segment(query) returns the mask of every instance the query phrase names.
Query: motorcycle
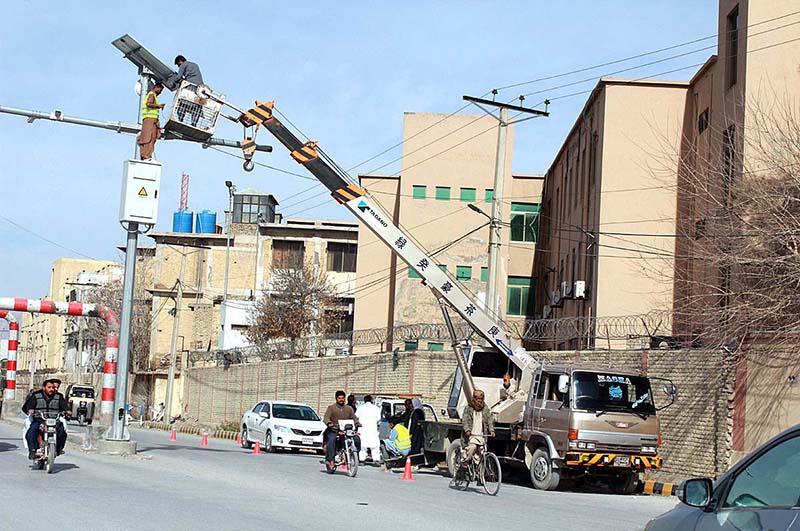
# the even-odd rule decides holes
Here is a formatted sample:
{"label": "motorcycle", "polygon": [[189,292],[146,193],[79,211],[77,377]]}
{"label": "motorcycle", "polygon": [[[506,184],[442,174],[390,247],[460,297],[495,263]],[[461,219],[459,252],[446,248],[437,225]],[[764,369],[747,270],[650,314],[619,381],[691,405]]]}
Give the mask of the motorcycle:
{"label": "motorcycle", "polygon": [[345,471],[349,477],[355,477],[358,470],[359,459],[356,444],[354,440],[357,434],[353,421],[341,419],[339,429],[343,434],[337,438],[334,464],[332,467],[326,462],[325,466],[328,473],[332,474],[336,472],[337,468],[344,466]]}
{"label": "motorcycle", "polygon": [[40,424],[38,439],[38,447],[34,461],[35,464],[39,470],[46,468],[48,474],[53,473],[54,462],[57,452],[57,439],[56,437],[57,425],[61,420],[62,414],[57,418],[45,418]]}

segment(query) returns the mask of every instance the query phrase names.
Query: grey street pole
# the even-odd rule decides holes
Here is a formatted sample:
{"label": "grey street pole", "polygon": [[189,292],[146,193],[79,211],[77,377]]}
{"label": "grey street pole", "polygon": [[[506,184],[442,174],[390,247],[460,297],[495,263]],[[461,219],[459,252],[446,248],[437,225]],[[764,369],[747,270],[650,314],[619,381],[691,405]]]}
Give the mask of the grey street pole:
{"label": "grey street pole", "polygon": [[492,203],[489,245],[489,258],[487,276],[486,309],[492,314],[499,315],[499,300],[500,254],[502,219],[502,199],[504,195],[505,165],[507,149],[508,108],[501,108],[499,117],[497,149],[495,166],[494,187],[494,194]]}
{"label": "grey street pole", "polygon": [[165,400],[165,418],[169,423],[172,413],[173,391],[176,369],[177,347],[177,342],[179,334],[180,321],[183,293],[183,279],[185,274],[187,254],[184,247],[182,253],[180,269],[177,285],[177,290],[175,306],[175,314],[173,322],[173,329],[171,342],[170,357],[170,363]]}
{"label": "grey street pole", "polygon": [[229,196],[229,205],[227,222],[226,253],[223,294],[223,300],[221,312],[221,317],[220,330],[218,342],[218,348],[221,350],[225,348],[224,336],[226,315],[227,311],[228,288],[229,278],[230,256],[230,240],[233,215],[233,209],[235,185],[230,181],[226,181],[225,184],[228,190]]}
{"label": "grey street pole", "polygon": [[[123,295],[120,319],[120,330],[114,402],[114,410],[111,429],[107,437],[109,440],[124,441],[130,440],[125,428],[125,407],[127,399],[128,371],[129,372],[130,337],[134,291],[136,258],[137,252],[139,224],[131,221],[126,228],[127,232],[126,249],[123,285]],[[150,88],[151,78],[143,69],[140,73],[140,81],[141,87],[139,97],[138,124],[142,123],[141,111]],[[134,158],[138,160],[140,156],[140,147],[137,141],[135,145]]]}

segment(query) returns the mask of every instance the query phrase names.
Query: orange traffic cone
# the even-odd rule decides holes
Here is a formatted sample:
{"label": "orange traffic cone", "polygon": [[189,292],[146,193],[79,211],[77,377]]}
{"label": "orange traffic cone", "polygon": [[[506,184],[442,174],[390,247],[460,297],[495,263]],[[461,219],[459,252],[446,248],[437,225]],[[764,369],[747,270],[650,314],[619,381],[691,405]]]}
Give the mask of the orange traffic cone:
{"label": "orange traffic cone", "polygon": [[171,432],[169,440],[172,441],[177,441],[177,433],[175,428],[173,427],[171,431]]}
{"label": "orange traffic cone", "polygon": [[208,446],[208,434],[204,432],[202,435],[201,440],[201,446],[205,447]]}
{"label": "orange traffic cone", "polygon": [[406,481],[416,481],[412,476],[412,469],[411,460],[409,456],[406,460],[403,476],[399,479]]}
{"label": "orange traffic cone", "polygon": [[255,442],[253,450],[253,454],[255,455],[259,455],[263,452],[261,452],[260,443],[256,442]]}
{"label": "orange traffic cone", "polygon": [[243,442],[242,439],[241,433],[239,433],[236,440],[236,444],[240,446],[241,446]]}

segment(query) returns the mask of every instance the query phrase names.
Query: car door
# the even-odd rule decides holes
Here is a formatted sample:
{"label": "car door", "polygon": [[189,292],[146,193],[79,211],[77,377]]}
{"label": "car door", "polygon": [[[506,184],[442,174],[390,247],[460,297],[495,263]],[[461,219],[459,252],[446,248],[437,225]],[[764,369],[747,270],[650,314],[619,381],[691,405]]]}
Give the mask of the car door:
{"label": "car door", "polygon": [[267,401],[263,406],[259,416],[260,425],[259,426],[259,436],[261,440],[265,440],[265,434],[272,429],[272,417],[271,404]]}
{"label": "car door", "polygon": [[781,440],[750,460],[716,489],[717,504],[714,512],[703,512],[698,519],[696,531],[759,531],[764,530],[787,531],[800,531],[800,435],[795,434],[789,438]]}
{"label": "car door", "polygon": [[250,437],[254,439],[258,436],[258,432],[261,418],[260,413],[265,403],[258,403],[248,414],[246,418],[246,423]]}

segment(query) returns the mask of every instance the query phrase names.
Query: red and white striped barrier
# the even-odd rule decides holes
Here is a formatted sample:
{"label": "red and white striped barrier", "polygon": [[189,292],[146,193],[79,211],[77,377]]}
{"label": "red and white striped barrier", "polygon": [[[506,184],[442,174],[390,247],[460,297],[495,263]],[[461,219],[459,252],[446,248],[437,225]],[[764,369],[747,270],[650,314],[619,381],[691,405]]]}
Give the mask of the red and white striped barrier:
{"label": "red and white striped barrier", "polygon": [[[8,316],[10,311],[77,316],[100,318],[106,321],[108,328],[106,343],[103,383],[101,399],[100,418],[101,424],[110,424],[113,414],[117,366],[117,358],[119,343],[119,319],[116,313],[104,306],[100,305],[79,303],[57,302],[46,300],[36,300],[0,297],[0,311],[6,311]],[[9,364],[11,361],[11,350],[9,345]],[[14,389],[16,386],[16,377],[14,373]],[[14,368],[16,371],[16,359],[14,359]]]}
{"label": "red and white striped barrier", "polygon": [[3,397],[7,400],[15,400],[16,380],[17,358],[19,335],[19,324],[13,314],[7,310],[0,310],[0,318],[5,319],[8,323],[9,330],[8,347],[8,354],[6,370],[6,386]]}

